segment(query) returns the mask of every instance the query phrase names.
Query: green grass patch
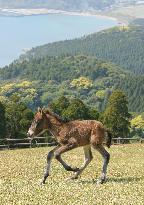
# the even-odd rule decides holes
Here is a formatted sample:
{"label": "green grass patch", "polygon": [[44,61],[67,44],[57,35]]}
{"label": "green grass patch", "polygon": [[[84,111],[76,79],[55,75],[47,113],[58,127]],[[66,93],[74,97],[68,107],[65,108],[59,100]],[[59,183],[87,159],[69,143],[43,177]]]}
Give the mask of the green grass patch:
{"label": "green grass patch", "polygon": [[[74,181],[66,179],[72,175],[72,173],[66,172],[60,164],[55,160],[53,160],[51,172],[51,175],[44,186],[39,186],[39,180],[43,177],[43,172],[46,162],[46,157],[47,153],[51,148],[37,148],[17,150],[0,151],[0,204],[3,205],[76,205],[109,205],[114,204],[118,205],[122,204],[129,205],[144,205],[144,144],[133,144],[131,145],[125,145],[113,146],[109,151],[111,155],[110,163],[108,169],[108,178],[107,183],[100,185],[96,185],[96,180],[100,175],[102,164],[102,159],[98,152],[92,149],[94,157],[93,160],[83,173],[81,177]],[[70,164],[76,166],[80,167],[83,162],[83,148],[78,148],[63,155],[63,159]]]}

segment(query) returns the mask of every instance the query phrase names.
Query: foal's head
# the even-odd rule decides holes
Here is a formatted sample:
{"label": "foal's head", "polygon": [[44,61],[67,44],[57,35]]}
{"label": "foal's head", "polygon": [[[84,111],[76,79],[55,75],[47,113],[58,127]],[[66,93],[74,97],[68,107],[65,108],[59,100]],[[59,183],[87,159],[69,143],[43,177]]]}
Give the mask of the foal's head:
{"label": "foal's head", "polygon": [[48,122],[46,121],[48,120],[46,115],[43,109],[39,108],[38,107],[38,111],[35,115],[31,125],[29,129],[27,134],[29,138],[30,137],[33,138],[39,135],[45,130],[49,127],[46,126],[48,126]]}

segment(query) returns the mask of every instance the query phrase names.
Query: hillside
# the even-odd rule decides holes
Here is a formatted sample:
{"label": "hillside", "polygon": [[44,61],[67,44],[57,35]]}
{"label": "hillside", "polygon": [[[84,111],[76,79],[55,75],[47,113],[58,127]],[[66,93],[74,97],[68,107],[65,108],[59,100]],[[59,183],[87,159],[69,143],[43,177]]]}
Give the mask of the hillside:
{"label": "hillside", "polygon": [[98,59],[94,57],[88,56],[76,55],[78,56],[56,57],[45,57],[36,59],[32,59],[28,61],[18,62],[18,61],[13,63],[9,66],[7,66],[0,71],[1,80],[0,83],[0,99],[5,100],[13,94],[16,93],[22,98],[20,99],[34,109],[35,108],[40,105],[46,105],[56,98],[62,95],[69,97],[77,97],[81,99],[86,103],[91,106],[97,107],[101,111],[103,110],[107,102],[108,98],[114,88],[121,88],[128,95],[129,99],[129,107],[130,111],[138,112],[143,111],[144,105],[144,77],[136,77],[132,74],[123,70],[119,67],[112,64]]}
{"label": "hillside", "polygon": [[52,9],[60,9],[77,10],[81,10],[90,8],[97,9],[98,9],[109,6],[115,2],[114,0],[94,0],[96,1],[90,0],[80,0],[75,2],[75,4],[73,0],[37,0],[36,2],[32,0],[4,0],[6,1],[0,0],[0,7],[7,7],[14,8],[14,7],[18,8],[22,8],[26,7],[31,8],[29,7],[38,8],[42,8],[46,7]]}
{"label": "hillside", "polygon": [[128,5],[136,2],[139,0],[130,0],[132,1],[126,0],[121,1],[119,0],[75,0],[77,1],[69,0],[36,0],[38,1],[30,0],[0,0],[0,7],[5,8],[46,8],[53,9],[72,10],[76,11],[83,10],[88,10],[86,9],[94,10],[98,10],[110,7],[114,5],[116,5],[116,6],[125,4]]}
{"label": "hillside", "polygon": [[120,66],[126,70],[129,70],[134,73],[139,74],[144,74],[144,26],[121,26],[117,27],[99,32],[100,33],[95,33],[85,37],[79,39],[69,40],[58,42],[52,43],[34,48],[21,57],[21,59],[26,59],[37,58],[47,56],[59,56],[74,55],[79,54],[95,56],[99,58],[103,59],[107,61],[110,61]]}

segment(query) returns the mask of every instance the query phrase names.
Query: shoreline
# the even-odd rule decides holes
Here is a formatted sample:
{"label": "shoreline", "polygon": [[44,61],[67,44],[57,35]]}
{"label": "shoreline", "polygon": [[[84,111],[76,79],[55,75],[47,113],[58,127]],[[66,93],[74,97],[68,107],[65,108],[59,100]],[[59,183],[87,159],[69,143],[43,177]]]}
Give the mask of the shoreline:
{"label": "shoreline", "polygon": [[[115,24],[118,26],[121,21],[118,18],[109,16],[106,14],[99,11],[80,11],[75,12],[71,11],[72,12],[67,11],[59,10],[42,9],[4,9],[0,8],[0,17],[5,18],[5,17],[10,18],[8,17],[18,18],[29,17],[33,16],[46,15],[50,15],[54,14],[61,15],[73,16],[81,16],[88,17],[88,16],[92,17],[96,17],[96,21],[98,21],[104,19],[108,19],[113,21],[113,24]],[[23,53],[22,51],[26,52],[28,47],[28,49],[32,49],[34,47],[35,47],[49,43],[51,43],[60,41],[62,40],[53,40],[52,42],[48,42],[48,40],[46,43],[44,42],[39,45],[40,44],[33,45],[29,45],[25,47],[21,47],[18,56],[22,55]],[[1,67],[3,67],[8,64],[14,61],[14,59],[18,59],[19,58],[15,56],[17,55],[14,55],[10,58],[12,59],[10,62],[10,60],[6,63],[2,63],[6,65],[4,65],[0,66]],[[86,35],[84,34],[79,37],[75,37],[77,36],[67,39],[61,39],[64,40],[71,40],[77,38],[79,38]],[[94,33],[99,31],[96,31],[85,34],[87,35],[91,34]],[[105,28],[103,28],[99,30],[105,30]],[[114,25],[110,27],[114,27],[116,25]],[[95,22],[95,19],[91,19],[94,20]],[[65,19],[66,16],[64,16]]]}
{"label": "shoreline", "polygon": [[91,16],[99,18],[108,18],[115,21],[118,21],[118,19],[114,17],[109,16],[101,14],[102,13],[98,13],[95,11],[78,11],[80,12],[70,11],[58,10],[42,8],[40,9],[14,9],[0,8],[0,16],[7,16],[5,17],[9,16],[11,17],[28,16],[41,15],[56,14],[60,14],[74,16]]}

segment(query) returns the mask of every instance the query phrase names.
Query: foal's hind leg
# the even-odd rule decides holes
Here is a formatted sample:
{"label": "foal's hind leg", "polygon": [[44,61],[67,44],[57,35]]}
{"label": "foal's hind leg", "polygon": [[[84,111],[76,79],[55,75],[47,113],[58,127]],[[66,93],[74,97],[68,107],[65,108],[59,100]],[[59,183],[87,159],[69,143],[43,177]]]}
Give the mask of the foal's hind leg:
{"label": "foal's hind leg", "polygon": [[60,162],[65,169],[65,170],[70,171],[76,172],[80,169],[79,168],[75,167],[72,168],[72,167],[68,165],[62,160],[61,155],[62,154],[77,147],[75,144],[68,144],[63,146],[62,146],[57,149],[54,153],[55,158]]}
{"label": "foal's hind leg", "polygon": [[80,170],[76,172],[76,174],[70,179],[77,179],[80,174],[81,174],[91,161],[93,157],[92,154],[91,150],[91,146],[89,145],[83,147],[84,151],[84,156],[85,154],[84,158],[84,162],[83,166],[79,169]]}
{"label": "foal's hind leg", "polygon": [[108,163],[109,163],[110,155],[105,149],[102,145],[93,145],[93,149],[94,148],[101,154],[104,159],[104,161],[101,175],[100,180],[99,178],[98,183],[102,183],[101,184],[105,182],[106,180],[106,175]]}
{"label": "foal's hind leg", "polygon": [[43,179],[42,178],[41,184],[45,184],[45,182],[47,178],[49,175],[50,168],[51,166],[51,162],[54,156],[54,152],[60,147],[58,146],[56,147],[48,153],[47,158],[47,164]]}

